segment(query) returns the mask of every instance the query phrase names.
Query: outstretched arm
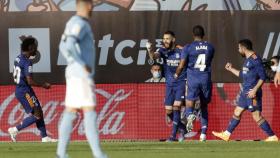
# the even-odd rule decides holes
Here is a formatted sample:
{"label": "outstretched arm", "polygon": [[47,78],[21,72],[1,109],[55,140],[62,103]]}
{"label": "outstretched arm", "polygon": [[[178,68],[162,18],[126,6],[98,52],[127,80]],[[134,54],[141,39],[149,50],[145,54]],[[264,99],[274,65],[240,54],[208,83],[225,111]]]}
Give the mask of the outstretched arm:
{"label": "outstretched arm", "polygon": [[234,68],[233,68],[231,63],[227,63],[225,66],[225,69],[229,71],[235,75],[235,76],[239,77],[240,73],[240,71]]}
{"label": "outstretched arm", "polygon": [[32,77],[33,76],[27,76],[26,79],[27,77],[27,81],[30,86],[41,87],[47,89],[49,89],[51,86],[51,84],[46,82],[42,83],[35,82]]}
{"label": "outstretched arm", "polygon": [[158,52],[154,52],[152,48],[152,43],[148,42],[147,41],[146,46],[150,59],[156,59],[160,58],[160,53]]}

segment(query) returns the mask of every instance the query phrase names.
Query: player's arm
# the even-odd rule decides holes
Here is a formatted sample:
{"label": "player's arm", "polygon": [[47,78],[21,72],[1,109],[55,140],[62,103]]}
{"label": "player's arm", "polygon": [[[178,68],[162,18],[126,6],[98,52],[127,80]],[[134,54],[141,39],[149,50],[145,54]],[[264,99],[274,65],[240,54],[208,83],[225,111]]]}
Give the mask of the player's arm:
{"label": "player's arm", "polygon": [[179,65],[176,70],[176,74],[175,72],[174,77],[175,79],[179,77],[183,70],[186,64],[186,60],[185,59],[181,59]]}
{"label": "player's arm", "polygon": [[187,47],[189,45],[187,45],[184,47],[183,48],[181,54],[181,59],[179,65],[176,70],[176,74],[175,72],[174,77],[175,79],[179,77],[183,70],[186,64],[186,59],[188,55],[188,47]]}
{"label": "player's arm", "polygon": [[147,41],[146,46],[150,59],[159,59],[160,58],[160,54],[157,50],[156,52],[154,51],[153,51],[152,47],[152,43],[148,42]]}
{"label": "player's arm", "polygon": [[240,71],[234,68],[233,68],[231,63],[227,63],[225,66],[225,69],[229,71],[235,75],[235,76],[239,77],[240,75]]}
{"label": "player's arm", "polygon": [[254,98],[256,95],[257,91],[261,88],[263,84],[266,79],[266,76],[265,71],[263,67],[261,62],[259,62],[256,66],[256,70],[259,77],[259,79],[257,83],[254,88],[249,91],[248,93],[248,97],[250,98]]}
{"label": "player's arm", "polygon": [[51,86],[51,84],[46,82],[42,83],[35,82],[33,79],[32,75],[30,76],[26,76],[27,81],[30,86],[39,87],[46,88],[44,89],[49,89]]}
{"label": "player's arm", "polygon": [[85,29],[83,24],[80,24],[78,23],[69,28],[66,28],[66,30],[64,34],[62,36],[61,42],[63,42],[64,43],[60,45],[60,50],[63,55],[66,59],[68,63],[76,62],[82,66],[85,67],[86,71],[91,72],[91,69],[85,63],[82,59],[81,56],[81,54],[79,42],[84,36],[86,33]]}
{"label": "player's arm", "polygon": [[[277,86],[280,85],[280,63],[277,68],[277,71],[274,77],[274,81],[275,87],[279,87]],[[280,62],[280,61],[279,60],[279,62]]]}
{"label": "player's arm", "polygon": [[50,84],[46,82],[44,83],[39,83],[34,81],[32,75],[32,63],[31,62],[27,63],[24,67],[24,71],[26,78],[27,82],[30,86],[41,87],[46,88],[44,89],[48,89],[52,86]]}

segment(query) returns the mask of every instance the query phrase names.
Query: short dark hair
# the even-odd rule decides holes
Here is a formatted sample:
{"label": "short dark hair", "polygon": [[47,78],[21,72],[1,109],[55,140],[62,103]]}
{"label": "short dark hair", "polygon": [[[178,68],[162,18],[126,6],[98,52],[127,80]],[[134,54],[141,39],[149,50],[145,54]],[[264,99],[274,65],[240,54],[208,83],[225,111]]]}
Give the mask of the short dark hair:
{"label": "short dark hair", "polygon": [[200,25],[197,25],[193,27],[193,35],[196,37],[198,37],[203,38],[205,35],[204,28]]}
{"label": "short dark hair", "polygon": [[21,44],[21,50],[24,51],[30,51],[30,46],[32,45],[36,45],[37,47],[38,43],[37,40],[33,37],[28,37],[24,39]]}
{"label": "short dark hair", "polygon": [[151,66],[160,66],[161,68],[161,64],[160,64],[156,62]]}
{"label": "short dark hair", "polygon": [[249,50],[253,50],[253,45],[251,41],[252,40],[247,39],[243,39],[239,41],[239,44],[245,47],[245,48]]}
{"label": "short dark hair", "polygon": [[280,58],[280,56],[274,56],[270,58],[273,59],[279,60]]}
{"label": "short dark hair", "polygon": [[175,33],[172,31],[169,30],[165,32],[164,35],[167,34],[173,36],[171,37],[175,37]]}

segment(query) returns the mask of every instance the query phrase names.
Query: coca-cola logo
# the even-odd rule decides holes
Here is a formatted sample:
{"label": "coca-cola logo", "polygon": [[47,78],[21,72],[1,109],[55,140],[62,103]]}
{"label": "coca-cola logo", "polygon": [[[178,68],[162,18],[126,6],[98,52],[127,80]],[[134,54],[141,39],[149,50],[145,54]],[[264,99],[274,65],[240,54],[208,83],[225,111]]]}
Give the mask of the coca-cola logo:
{"label": "coca-cola logo", "polygon": [[[121,109],[126,109],[119,106],[125,106],[125,104],[120,104],[123,102],[133,93],[133,90],[125,91],[124,89],[120,89],[116,90],[113,94],[102,89],[96,89],[95,91],[98,97],[104,99],[106,103],[97,106],[103,107],[99,111],[97,119],[97,124],[101,135],[113,135],[120,134],[125,125],[124,119],[127,113]],[[1,124],[0,131],[0,137],[5,137],[9,136],[7,128],[17,125],[24,118],[28,116],[20,106],[20,104],[15,97],[15,93],[11,92],[1,103],[0,110],[0,120]],[[44,99],[45,104],[42,107],[44,114],[44,118],[46,126],[53,126],[52,130],[46,129],[49,135],[57,135],[57,127],[60,123],[61,118],[64,107],[64,92],[60,91],[57,93],[62,93],[60,99],[52,99],[45,101]],[[78,135],[84,135],[84,129],[83,118],[82,113],[79,112],[73,126],[73,131],[77,130]],[[32,134],[39,135],[39,131],[35,128],[27,128],[21,131],[21,133],[27,133]],[[55,125],[55,130],[53,129]]]}

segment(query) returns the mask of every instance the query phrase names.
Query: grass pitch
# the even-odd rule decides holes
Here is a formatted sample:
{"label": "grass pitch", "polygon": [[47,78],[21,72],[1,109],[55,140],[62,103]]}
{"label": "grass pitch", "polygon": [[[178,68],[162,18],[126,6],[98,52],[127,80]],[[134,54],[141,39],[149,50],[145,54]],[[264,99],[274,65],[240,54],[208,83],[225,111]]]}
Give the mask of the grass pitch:
{"label": "grass pitch", "polygon": [[[242,141],[238,142],[232,141],[233,142],[213,141],[202,142],[194,141],[189,141],[182,143],[151,142],[103,142],[102,145],[103,150],[105,151],[110,158],[280,158],[280,143],[278,142],[269,143],[261,142]],[[36,142],[28,143],[24,142],[10,143],[2,142],[0,145],[0,158],[55,158],[56,143],[34,143]],[[91,152],[87,143],[85,142],[72,142],[69,147],[68,152],[70,158],[91,158]]]}

